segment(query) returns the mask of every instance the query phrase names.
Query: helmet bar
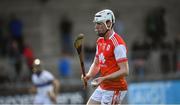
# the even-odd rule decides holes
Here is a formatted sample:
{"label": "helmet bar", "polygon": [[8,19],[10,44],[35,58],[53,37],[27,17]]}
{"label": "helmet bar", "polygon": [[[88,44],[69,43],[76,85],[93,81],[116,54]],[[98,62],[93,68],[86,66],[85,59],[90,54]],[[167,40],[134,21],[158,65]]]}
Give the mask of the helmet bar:
{"label": "helmet bar", "polygon": [[[107,28],[108,29],[112,28],[114,23],[115,23],[115,17],[112,11],[108,9],[104,9],[106,10],[103,10],[99,12],[96,13],[94,19],[95,24],[96,23],[103,22]],[[112,22],[111,26],[108,28],[106,23],[108,20]]]}

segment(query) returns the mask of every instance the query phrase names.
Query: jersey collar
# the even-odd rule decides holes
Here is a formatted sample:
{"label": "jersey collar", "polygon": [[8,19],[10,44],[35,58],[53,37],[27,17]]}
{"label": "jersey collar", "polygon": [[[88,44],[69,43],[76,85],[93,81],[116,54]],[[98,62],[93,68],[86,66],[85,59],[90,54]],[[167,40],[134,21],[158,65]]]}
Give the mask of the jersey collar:
{"label": "jersey collar", "polygon": [[113,30],[113,33],[109,36],[109,40],[110,39],[114,36],[115,32]]}

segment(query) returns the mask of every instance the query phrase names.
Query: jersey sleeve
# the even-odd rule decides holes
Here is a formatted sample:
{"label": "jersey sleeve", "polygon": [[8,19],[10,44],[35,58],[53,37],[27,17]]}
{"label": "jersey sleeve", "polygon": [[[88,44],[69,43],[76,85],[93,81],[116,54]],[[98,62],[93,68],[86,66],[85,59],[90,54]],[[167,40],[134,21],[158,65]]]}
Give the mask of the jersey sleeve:
{"label": "jersey sleeve", "polygon": [[118,63],[124,62],[128,60],[127,57],[127,51],[125,46],[121,44],[119,45],[117,45],[114,50],[114,52],[115,58]]}
{"label": "jersey sleeve", "polygon": [[48,82],[49,81],[50,81],[54,80],[54,76],[49,72],[47,70],[45,74],[44,74]]}

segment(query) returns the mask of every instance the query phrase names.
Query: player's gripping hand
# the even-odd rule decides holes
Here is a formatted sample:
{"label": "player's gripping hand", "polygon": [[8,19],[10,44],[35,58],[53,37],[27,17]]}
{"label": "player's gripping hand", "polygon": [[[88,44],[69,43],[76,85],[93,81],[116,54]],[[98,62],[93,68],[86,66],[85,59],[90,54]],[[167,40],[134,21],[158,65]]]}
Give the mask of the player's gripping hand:
{"label": "player's gripping hand", "polygon": [[91,77],[91,75],[87,74],[86,75],[86,76],[81,75],[81,79],[82,81],[86,81],[87,82]]}

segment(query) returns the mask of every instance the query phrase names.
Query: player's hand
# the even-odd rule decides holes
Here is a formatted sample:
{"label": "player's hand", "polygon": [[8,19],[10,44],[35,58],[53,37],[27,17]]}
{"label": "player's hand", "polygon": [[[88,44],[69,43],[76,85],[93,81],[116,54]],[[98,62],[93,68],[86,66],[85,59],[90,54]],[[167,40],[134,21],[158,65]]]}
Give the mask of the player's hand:
{"label": "player's hand", "polygon": [[55,91],[50,91],[49,90],[48,95],[52,101],[54,103],[52,104],[57,104],[56,95],[54,92]]}
{"label": "player's hand", "polygon": [[90,75],[86,74],[86,76],[81,75],[81,79],[82,81],[86,81],[86,82],[92,77]]}
{"label": "player's hand", "polygon": [[84,89],[86,89],[88,84],[87,85],[87,81],[91,78],[90,77],[89,75],[83,76],[85,75],[81,75],[81,79],[83,83],[84,87]]}
{"label": "player's hand", "polygon": [[95,87],[99,86],[101,82],[105,80],[105,78],[103,77],[99,77],[95,79],[91,82],[91,84],[94,88]]}

